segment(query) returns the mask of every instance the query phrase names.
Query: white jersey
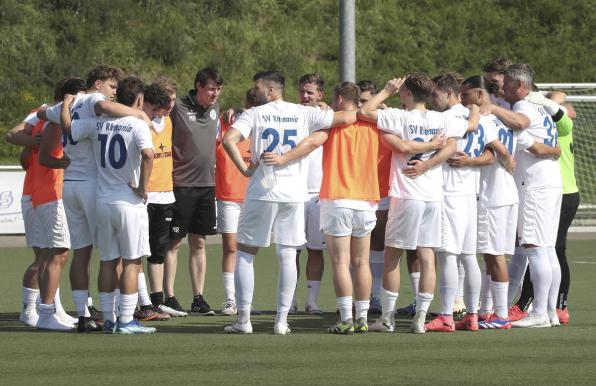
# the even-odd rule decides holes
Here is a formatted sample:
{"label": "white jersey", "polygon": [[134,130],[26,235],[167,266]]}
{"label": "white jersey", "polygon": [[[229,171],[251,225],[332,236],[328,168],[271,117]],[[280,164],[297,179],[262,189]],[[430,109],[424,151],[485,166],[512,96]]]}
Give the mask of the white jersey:
{"label": "white jersey", "polygon": [[[445,195],[471,195],[476,194],[476,180],[479,168],[469,167],[454,168],[443,162],[443,191]],[[457,140],[457,150],[465,153],[472,158],[477,157],[483,153],[484,146],[482,129],[480,127],[474,132],[465,132],[461,138]],[[455,120],[459,119],[465,121],[465,126],[467,130],[467,122],[469,115],[469,109],[458,103],[443,113]]]}
{"label": "white jersey", "polygon": [[[518,150],[518,154],[516,154],[516,163],[515,178],[518,188],[534,189],[548,187],[562,187],[562,183],[559,162],[551,158],[541,158],[534,155],[527,151]],[[513,107],[513,111],[526,115],[530,120],[530,125],[528,129],[524,130],[532,136],[537,142],[552,146],[556,146],[558,138],[556,126],[551,117],[542,106],[536,105],[524,100],[515,103]]]}
{"label": "white jersey", "polygon": [[[377,127],[381,130],[392,133],[407,141],[410,140],[424,142],[430,142],[435,135],[442,133],[451,138],[459,138],[465,133],[468,123],[460,119],[451,119],[448,115],[434,111],[423,111],[415,110],[409,111],[393,108],[378,111]],[[412,199],[424,201],[442,201],[442,166],[439,164],[428,170],[423,174],[414,179],[405,176],[402,170],[408,166],[408,162],[415,160],[427,161],[435,152],[434,151],[410,155],[397,152],[392,152],[392,157],[390,177],[390,196],[406,199]]]}
{"label": "white jersey", "polygon": [[[333,111],[325,111],[317,108],[290,103],[279,100],[264,105],[252,108],[241,115],[232,126],[240,132],[244,138],[251,138],[251,155],[253,163],[257,163],[262,152],[273,152],[281,155],[293,148],[313,131],[329,128],[333,120]],[[308,200],[307,189],[307,156],[282,167],[271,167],[261,163],[249,181],[246,193],[246,199],[280,202],[303,202]]]}
{"label": "white jersey", "polygon": [[72,122],[72,136],[75,141],[86,139],[90,140],[98,172],[98,180],[97,202],[104,204],[118,204],[138,206],[144,206],[143,200],[133,192],[129,185],[138,186],[140,173],[141,153],[143,149],[153,149],[151,134],[148,125],[143,121],[134,117],[113,118],[101,117],[100,118],[80,119]]}
{"label": "white jersey", "polygon": [[[93,156],[92,144],[91,141],[76,142],[71,135],[63,134],[63,141],[64,153],[69,157],[71,162],[64,174],[64,180],[92,181],[96,181],[97,169]],[[74,121],[79,119],[94,118],[98,116],[95,114],[94,107],[96,102],[106,100],[106,97],[100,93],[93,93],[89,94],[79,93],[73,102],[71,109],[71,119]],[[62,107],[62,103],[59,103],[46,110],[46,115],[49,121],[60,124],[60,114]]]}
{"label": "white jersey", "polygon": [[323,171],[322,161],[323,157],[323,146],[320,146],[312,152],[307,156],[308,164],[308,168],[307,187],[308,193],[319,193],[322,181]]}
{"label": "white jersey", "polygon": [[[519,203],[518,191],[513,177],[497,159],[492,165],[488,165],[480,168],[480,190],[479,199],[481,207],[489,207],[510,205]],[[480,139],[483,147],[497,140],[505,146],[511,155],[515,154],[516,149],[526,149],[534,144],[534,140],[524,131],[515,131],[505,126],[503,122],[493,114],[481,116],[480,119],[478,132],[484,137]]]}

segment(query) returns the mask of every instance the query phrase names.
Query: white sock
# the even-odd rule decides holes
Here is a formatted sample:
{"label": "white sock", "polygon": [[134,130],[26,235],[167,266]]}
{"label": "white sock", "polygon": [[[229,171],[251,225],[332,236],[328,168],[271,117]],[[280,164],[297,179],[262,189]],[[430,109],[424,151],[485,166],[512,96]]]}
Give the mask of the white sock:
{"label": "white sock", "polygon": [[93,306],[93,301],[92,297],[88,295],[87,302],[87,306],[90,307],[88,306]]}
{"label": "white sock", "polygon": [[380,298],[380,295],[382,286],[384,267],[384,251],[380,251],[370,250],[370,263],[372,278],[372,297]]}
{"label": "white sock", "polygon": [[114,292],[115,296],[115,312],[117,318],[120,314],[120,289],[118,288],[116,288]]}
{"label": "white sock", "polygon": [[345,296],[343,297],[337,297],[336,300],[337,307],[340,313],[340,320],[342,321],[346,321],[350,319],[352,319],[352,296]]}
{"label": "white sock", "polygon": [[551,267],[552,273],[552,280],[549,292],[547,310],[551,312],[556,311],[557,302],[561,280],[561,270],[556,251],[555,247],[548,247],[549,259]]}
{"label": "white sock", "polygon": [[102,310],[104,320],[114,322],[116,321],[116,291],[112,292],[100,292],[99,294],[100,302]]}
{"label": "white sock", "polygon": [[507,301],[508,307],[511,307],[515,298],[517,294],[521,289],[528,262],[528,258],[525,252],[525,248],[521,247],[515,247],[515,253],[512,257],[508,265],[509,285],[508,292],[508,299]]}
{"label": "white sock", "polygon": [[465,276],[466,274],[464,266],[460,259],[457,259],[458,273],[458,279],[457,290],[455,294],[456,301],[458,299],[463,299],[464,297],[464,288]]}
{"label": "white sock", "polygon": [[361,301],[357,300],[354,302],[355,310],[355,319],[364,318],[366,321],[368,312],[370,305],[370,301],[368,300],[363,300]]}
{"label": "white sock", "polygon": [[425,293],[419,292],[416,297],[416,310],[417,314],[420,311],[427,313],[430,307],[430,305],[434,297],[435,296],[431,293]]}
{"label": "white sock", "polygon": [[[491,292],[490,287],[491,276],[483,272],[481,275],[481,290],[480,297],[481,301],[480,312],[481,314],[492,313],[493,311],[493,301]],[[486,264],[485,266],[485,271],[486,273]]]}
{"label": "white sock", "polygon": [[87,305],[88,291],[86,290],[72,290],[72,297],[78,317],[89,317],[90,315]]}
{"label": "white sock", "polygon": [[235,289],[234,276],[234,272],[222,272],[222,278],[224,289],[225,299],[227,300],[231,300],[235,301]]}
{"label": "white sock", "polygon": [[255,256],[238,250],[237,254],[235,274],[234,280],[235,284],[235,290],[238,313],[238,322],[242,323],[246,323],[250,321],[250,313],[254,289],[254,271],[253,262]]}
{"label": "white sock", "polygon": [[24,287],[22,289],[22,301],[24,310],[29,311],[36,311],[37,301],[40,292],[39,289],[35,289]]}
{"label": "white sock", "polygon": [[138,293],[132,294],[120,294],[120,312],[119,321],[125,324],[131,322],[133,319],[133,315],[136,308],[138,297]]}
{"label": "white sock", "polygon": [[39,306],[39,312],[40,316],[43,315],[47,316],[50,315],[54,314],[56,312],[55,305],[53,304],[46,304],[40,303]]}
{"label": "white sock", "polygon": [[533,287],[534,291],[533,310],[532,312],[538,314],[546,314],[548,301],[549,290],[552,282],[552,270],[549,255],[548,247],[536,247],[534,248],[526,248],[526,253],[528,257]]}
{"label": "white sock", "polygon": [[482,277],[476,256],[472,254],[463,254],[459,256],[459,260],[463,265],[465,270],[464,293],[464,299],[468,313],[478,313]]}
{"label": "white sock", "polygon": [[321,281],[309,281],[311,280],[307,281],[307,287],[308,291],[307,304],[312,305],[317,305],[318,303],[318,299],[320,291]]}
{"label": "white sock", "polygon": [[414,294],[414,298],[416,298],[418,294],[419,282],[420,276],[420,272],[411,272],[413,273],[409,273],[409,276],[412,288],[413,294]]}
{"label": "white sock", "polygon": [[60,295],[60,290],[61,289],[57,288],[55,293],[54,300],[55,307],[56,311],[56,313],[61,314],[66,314],[66,312],[63,307],[61,302]]}
{"label": "white sock", "polygon": [[382,309],[382,315],[384,319],[387,316],[391,316],[391,321],[393,321],[393,317],[395,310],[395,305],[398,298],[398,292],[392,292],[387,290],[383,288],[381,291],[380,298]]}
{"label": "white sock", "polygon": [[508,286],[508,282],[495,282],[491,280],[490,283],[490,288],[494,305],[495,314],[502,319],[508,319],[507,294]]}
{"label": "white sock", "polygon": [[144,272],[139,272],[138,277],[138,282],[137,286],[138,290],[138,302],[140,306],[152,305],[147,289],[147,286],[145,278]]}
{"label": "white sock", "polygon": [[276,323],[283,325],[287,323],[287,316],[292,303],[292,299],[296,289],[297,279],[296,254],[296,248],[288,246],[277,244],[276,249],[279,265],[278,286],[277,309]]}
{"label": "white sock", "polygon": [[458,269],[457,256],[455,255],[444,252],[439,252],[438,255],[440,274],[439,285],[441,297],[441,305],[440,314],[451,315],[453,314],[453,307],[458,285]]}

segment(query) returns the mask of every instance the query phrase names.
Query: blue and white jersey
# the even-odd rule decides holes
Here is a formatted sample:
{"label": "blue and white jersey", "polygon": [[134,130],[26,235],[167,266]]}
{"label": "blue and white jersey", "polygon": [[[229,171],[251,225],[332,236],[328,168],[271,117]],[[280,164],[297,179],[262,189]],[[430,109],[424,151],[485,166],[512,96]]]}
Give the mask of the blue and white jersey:
{"label": "blue and white jersey", "polygon": [[[497,159],[493,164],[480,168],[480,178],[479,201],[481,206],[486,207],[511,205],[519,202],[518,191],[513,177]],[[510,155],[514,155],[517,149],[524,150],[533,145],[534,141],[525,131],[515,131],[509,128],[498,118],[495,115],[491,114],[486,116],[481,116],[478,131],[482,128],[483,138],[482,140],[487,146],[494,141],[498,141],[506,147]]]}
{"label": "blue and white jersey", "polygon": [[[516,155],[516,160],[517,164],[515,172],[515,179],[519,189],[535,189],[549,187],[562,187],[562,183],[559,162],[551,158],[544,158],[538,157],[529,152],[522,149]],[[556,126],[551,117],[542,106],[534,104],[524,100],[515,103],[513,107],[513,111],[526,115],[530,120],[530,126],[523,131],[526,132],[538,142],[550,146],[556,146],[558,140],[558,136]]]}
{"label": "blue and white jersey", "polygon": [[[64,152],[70,159],[70,164],[64,174],[64,180],[88,181],[96,181],[97,169],[93,155],[92,145],[90,141],[77,141],[73,139],[72,135],[63,134],[63,142]],[[93,93],[87,94],[83,93],[79,93],[75,98],[71,107],[71,118],[73,122],[79,119],[93,118],[97,117],[94,110],[95,103],[107,99],[102,93]],[[49,121],[60,124],[60,114],[62,107],[62,103],[59,103],[46,110],[46,115]]]}
{"label": "blue and white jersey", "polygon": [[152,139],[149,127],[144,121],[134,117],[113,118],[105,117],[98,118],[80,119],[72,122],[71,135],[75,141],[89,140],[92,145],[92,153],[96,163],[98,187],[97,198],[97,203],[140,206],[144,205],[143,199],[135,194],[129,185],[138,186],[139,182],[142,153],[144,149],[153,149]]}

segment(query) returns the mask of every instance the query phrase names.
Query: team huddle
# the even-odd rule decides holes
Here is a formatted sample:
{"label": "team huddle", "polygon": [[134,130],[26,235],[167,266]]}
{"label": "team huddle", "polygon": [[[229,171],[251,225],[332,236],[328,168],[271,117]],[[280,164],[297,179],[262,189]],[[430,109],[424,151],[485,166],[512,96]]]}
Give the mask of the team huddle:
{"label": "team huddle", "polygon": [[[274,335],[290,334],[288,315],[298,312],[296,295],[301,249],[307,249],[306,276],[309,294],[303,311],[316,316],[323,313],[317,303],[325,264],[323,250],[329,255],[339,321],[327,331],[336,334],[395,331],[396,302],[400,288],[400,260],[405,251],[415,300],[407,309],[412,315],[412,333],[556,326],[568,322],[567,297],[569,281],[564,242],[573,214],[562,215],[566,196],[577,194],[574,176],[571,189],[560,164],[574,162],[566,152],[572,140],[558,144],[559,137],[571,137],[573,113],[559,96],[534,91],[534,71],[526,64],[514,64],[502,58],[485,65],[485,74],[466,78],[451,72],[432,78],[421,72],[390,80],[380,92],[371,81],[341,82],[333,88],[330,106],[324,103],[324,81],[318,74],[306,74],[298,80],[300,104],[284,102],[285,77],[277,70],[256,73],[242,109],[231,109],[220,116],[218,100],[224,81],[218,71],[207,67],[197,73],[193,90],[178,98],[176,82],[162,77],[147,86],[137,77],[123,77],[119,69],[101,65],[89,72],[87,79],[67,78],[57,84],[54,105],[40,107],[9,133],[7,141],[22,146],[21,163],[26,171],[22,202],[27,244],[36,253],[23,278],[22,323],[44,330],[102,331],[108,334],[147,334],[157,330],[140,322],[188,316],[174,295],[177,254],[182,239],[188,236],[193,301],[189,313],[204,316],[215,314],[203,296],[206,268],[205,235],[222,234],[222,275],[225,297],[220,313],[238,318],[224,329],[227,333],[251,334],[255,280],[253,263],[259,249],[275,242],[279,268]],[[78,319],[69,316],[61,306],[58,285],[70,248],[74,253],[69,276]],[[93,247],[99,248],[100,268],[98,283],[101,314],[89,296],[89,263]],[[435,291],[437,269],[439,273],[440,312],[426,322]],[[400,108],[387,107],[384,101],[399,93]],[[147,257],[148,291],[142,260]],[[368,314],[380,315],[374,323],[368,323]],[[480,268],[476,254],[483,255],[485,266]],[[461,321],[453,317],[465,308]]]}

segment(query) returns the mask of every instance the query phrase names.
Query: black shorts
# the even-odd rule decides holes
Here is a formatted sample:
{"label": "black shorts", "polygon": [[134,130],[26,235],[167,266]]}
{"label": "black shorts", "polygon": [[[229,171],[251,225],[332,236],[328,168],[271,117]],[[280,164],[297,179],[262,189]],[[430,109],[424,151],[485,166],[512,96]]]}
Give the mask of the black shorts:
{"label": "black shorts", "polygon": [[149,223],[149,241],[151,254],[151,258],[163,261],[169,247],[170,235],[170,231],[173,215],[173,204],[159,204],[149,203],[147,207]]}
{"label": "black shorts", "polygon": [[175,240],[182,239],[189,233],[201,235],[216,235],[216,218],[215,191],[215,187],[174,187],[174,193],[176,201],[174,204],[174,214],[170,232],[170,237]]}

